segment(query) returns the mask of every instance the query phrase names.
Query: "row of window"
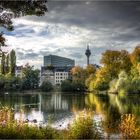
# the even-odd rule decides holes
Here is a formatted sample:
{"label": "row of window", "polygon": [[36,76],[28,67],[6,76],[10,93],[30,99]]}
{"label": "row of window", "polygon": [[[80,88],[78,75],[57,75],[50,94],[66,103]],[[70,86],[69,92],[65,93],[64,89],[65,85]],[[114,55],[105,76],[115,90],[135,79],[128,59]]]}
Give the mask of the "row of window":
{"label": "row of window", "polygon": [[54,73],[57,75],[68,75],[68,73]]}
{"label": "row of window", "polygon": [[56,83],[58,83],[62,82],[62,80],[56,80]]}
{"label": "row of window", "polygon": [[65,76],[67,77],[56,77],[56,79],[67,79],[69,77]]}

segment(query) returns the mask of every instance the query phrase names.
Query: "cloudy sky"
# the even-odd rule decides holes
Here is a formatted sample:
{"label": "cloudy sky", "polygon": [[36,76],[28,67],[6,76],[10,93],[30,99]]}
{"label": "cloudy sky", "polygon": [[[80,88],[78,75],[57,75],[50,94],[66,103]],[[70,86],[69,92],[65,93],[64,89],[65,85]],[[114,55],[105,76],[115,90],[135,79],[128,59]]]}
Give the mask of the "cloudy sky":
{"label": "cloudy sky", "polygon": [[17,54],[17,61],[19,66],[28,62],[32,65],[34,65],[39,68],[43,63],[43,55],[53,54],[70,58],[75,59],[77,65],[85,66],[86,64],[85,49],[86,51],[87,44],[89,44],[92,54],[90,58],[90,63],[95,63],[99,64],[100,62],[101,55],[105,50],[110,49],[120,50],[125,49],[131,52],[140,42],[140,2],[131,2],[126,1],[122,2],[118,1],[97,1],[67,1],[69,2],[63,1],[52,0],[47,3],[48,11],[45,16],[41,17],[32,16],[28,16],[12,20],[14,21],[15,30],[11,32],[6,32],[6,36],[7,42],[10,47],[15,49]]}

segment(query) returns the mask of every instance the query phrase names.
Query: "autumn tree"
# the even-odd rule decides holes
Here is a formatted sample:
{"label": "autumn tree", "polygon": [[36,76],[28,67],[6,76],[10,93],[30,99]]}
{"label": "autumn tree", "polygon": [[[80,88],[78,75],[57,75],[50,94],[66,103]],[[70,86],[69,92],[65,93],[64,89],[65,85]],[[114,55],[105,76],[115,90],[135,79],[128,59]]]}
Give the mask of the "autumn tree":
{"label": "autumn tree", "polygon": [[86,70],[79,66],[75,66],[74,69],[73,67],[71,71],[73,80],[75,82],[84,84],[85,83],[86,75],[87,75]]}
{"label": "autumn tree", "polygon": [[86,70],[86,78],[85,83],[86,87],[89,87],[90,83],[95,76],[96,71],[96,67],[92,64],[90,64],[86,67],[85,72]]}
{"label": "autumn tree", "polygon": [[127,72],[128,73],[130,71],[132,64],[130,60],[130,56],[128,52],[126,50],[118,51],[107,50],[105,53],[103,53],[101,60],[101,62],[111,76],[113,78],[117,77],[120,72],[121,71],[123,70]]}
{"label": "autumn tree", "polygon": [[93,64],[89,64],[86,68],[87,75],[90,76],[90,75],[95,73],[96,72],[96,68]]}
{"label": "autumn tree", "polygon": [[140,64],[140,45],[138,45],[134,50],[131,55],[131,60],[134,66],[136,66],[139,62]]}

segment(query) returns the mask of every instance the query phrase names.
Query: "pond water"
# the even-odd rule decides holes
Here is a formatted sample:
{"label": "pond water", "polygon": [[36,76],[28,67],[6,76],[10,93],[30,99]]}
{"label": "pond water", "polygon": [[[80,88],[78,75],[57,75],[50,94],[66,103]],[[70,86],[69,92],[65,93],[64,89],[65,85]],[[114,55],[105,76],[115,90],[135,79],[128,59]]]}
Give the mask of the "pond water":
{"label": "pond water", "polygon": [[[41,124],[52,123],[52,126],[56,128],[61,129],[66,128],[67,126],[73,118],[74,113],[78,111],[82,110],[85,108],[89,108],[94,111],[94,118],[96,122],[104,121],[104,131],[109,135],[113,134],[117,134],[118,127],[119,123],[118,123],[120,119],[122,114],[131,113],[133,113],[140,121],[140,95],[126,95],[128,96],[109,94],[95,94],[91,93],[87,94],[78,93],[78,94],[54,92],[56,93],[47,93],[35,92],[32,94],[22,93],[14,94],[16,93],[2,94],[0,96],[0,102],[4,107],[4,105],[9,106],[15,109],[15,119],[19,119],[20,117],[24,118],[25,120],[27,119],[30,121],[36,121]],[[21,116],[20,109],[24,110],[24,112]]]}

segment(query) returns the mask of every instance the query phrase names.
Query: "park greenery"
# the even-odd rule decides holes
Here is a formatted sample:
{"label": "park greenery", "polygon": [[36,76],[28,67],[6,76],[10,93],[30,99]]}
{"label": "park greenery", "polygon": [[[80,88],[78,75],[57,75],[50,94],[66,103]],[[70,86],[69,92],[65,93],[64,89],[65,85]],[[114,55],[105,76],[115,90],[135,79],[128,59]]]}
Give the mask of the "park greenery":
{"label": "park greenery", "polygon": [[123,50],[119,51],[115,50],[106,50],[102,55],[101,62],[102,66],[100,67],[95,67],[97,66],[91,64],[89,65],[85,68],[83,68],[79,66],[75,66],[71,71],[73,80],[71,81],[65,80],[67,81],[62,82],[62,91],[76,91],[72,88],[77,84],[76,90],[78,89],[82,89],[78,87],[82,87],[85,90],[92,91],[96,90],[103,91],[105,90],[114,93],[124,92],[125,93],[139,93],[140,91],[140,46],[137,46],[132,53],[127,52],[129,51]]}
{"label": "park greenery", "polygon": [[2,55],[1,65],[0,80],[0,89],[1,91],[18,90],[24,90],[37,89],[39,86],[39,72],[41,72],[37,69],[34,69],[34,67],[27,64],[25,66],[22,70],[22,78],[21,76],[17,76],[15,75],[16,63],[16,57],[15,52],[13,49],[10,53],[10,56],[9,53],[6,57],[6,55]]}

